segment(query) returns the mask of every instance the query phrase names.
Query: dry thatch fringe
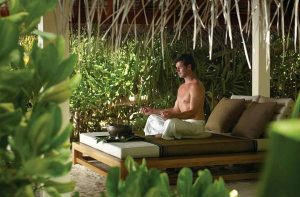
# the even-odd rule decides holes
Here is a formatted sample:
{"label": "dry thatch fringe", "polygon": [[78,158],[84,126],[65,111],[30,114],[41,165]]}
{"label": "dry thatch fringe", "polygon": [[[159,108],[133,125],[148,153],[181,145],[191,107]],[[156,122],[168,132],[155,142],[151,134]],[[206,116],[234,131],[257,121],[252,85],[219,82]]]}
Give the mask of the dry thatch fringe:
{"label": "dry thatch fringe", "polygon": [[[283,51],[286,50],[288,43],[286,41],[292,34],[294,39],[294,49],[297,51],[300,47],[300,31],[298,10],[299,0],[289,1],[284,7],[284,0],[258,0],[259,5],[255,5],[253,0],[248,0],[247,15],[246,23],[242,24],[239,11],[239,0],[208,0],[204,1],[188,0],[140,0],[140,6],[136,7],[136,1],[113,0],[84,0],[86,9],[85,8],[88,34],[91,35],[92,26],[92,22],[96,9],[102,13],[98,15],[97,29],[99,30],[108,20],[112,21],[104,34],[103,38],[110,34],[114,48],[118,48],[122,43],[122,41],[127,39],[131,31],[137,36],[137,17],[143,16],[146,24],[144,29],[147,33],[146,45],[153,44],[154,37],[159,36],[162,44],[162,54],[164,57],[164,52],[165,38],[164,34],[166,26],[172,27],[175,33],[171,43],[175,42],[180,39],[181,33],[189,24],[193,24],[193,48],[195,48],[197,40],[200,40],[202,47],[202,31],[208,31],[209,35],[209,56],[211,57],[212,53],[214,29],[218,24],[218,16],[223,15],[226,29],[225,34],[226,34],[224,42],[227,44],[229,37],[230,45],[233,48],[231,13],[235,9],[246,58],[250,69],[251,65],[248,55],[244,34],[250,35],[251,26],[253,25],[251,19],[256,9],[259,9],[262,17],[262,23],[264,38],[267,48],[267,68],[270,61],[270,54],[269,50],[270,40],[270,30],[273,23],[277,21],[276,27],[279,35],[281,34],[283,42]],[[286,31],[284,19],[289,4],[293,4],[293,10],[291,22],[287,31]],[[113,9],[111,15],[103,21],[101,18],[103,12],[106,12],[104,4],[109,1],[113,1]],[[271,2],[276,4],[276,10],[271,20],[269,11]],[[152,18],[147,17],[146,8],[152,4]],[[133,20],[129,21],[128,15],[131,10],[134,10]],[[123,27],[125,23],[128,23],[126,31]],[[189,19],[185,18],[192,12]],[[80,18],[80,13],[77,14]]]}
{"label": "dry thatch fringe", "polygon": [[245,54],[249,69],[251,69],[251,65],[248,54],[246,44],[244,39],[242,26],[240,16],[239,8],[238,4],[238,0],[235,0],[236,13],[237,13],[238,20],[241,36],[243,45]]}

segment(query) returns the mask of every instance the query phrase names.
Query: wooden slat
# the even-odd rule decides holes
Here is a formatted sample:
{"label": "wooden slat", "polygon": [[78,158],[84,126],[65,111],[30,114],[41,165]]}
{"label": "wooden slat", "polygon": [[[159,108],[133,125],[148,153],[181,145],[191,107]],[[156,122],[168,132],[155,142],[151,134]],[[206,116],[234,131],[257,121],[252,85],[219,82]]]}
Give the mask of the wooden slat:
{"label": "wooden slat", "polygon": [[264,155],[263,153],[243,153],[239,154],[228,154],[209,155],[187,156],[176,157],[156,158],[148,158],[146,159],[147,163],[147,166],[151,167],[162,168],[160,169],[167,168],[190,167],[201,166],[222,165],[239,164],[260,163],[263,161]]}
{"label": "wooden slat", "polygon": [[96,166],[96,165],[85,160],[80,158],[76,158],[76,163],[80,164],[99,174],[105,176],[107,176],[107,172],[106,169],[103,169],[98,166]]}
{"label": "wooden slat", "polygon": [[235,181],[240,180],[249,180],[258,179],[259,175],[259,173],[255,172],[251,173],[240,173],[230,174],[226,174],[215,176],[213,177],[219,179],[217,178],[222,177],[224,181],[225,180]]}

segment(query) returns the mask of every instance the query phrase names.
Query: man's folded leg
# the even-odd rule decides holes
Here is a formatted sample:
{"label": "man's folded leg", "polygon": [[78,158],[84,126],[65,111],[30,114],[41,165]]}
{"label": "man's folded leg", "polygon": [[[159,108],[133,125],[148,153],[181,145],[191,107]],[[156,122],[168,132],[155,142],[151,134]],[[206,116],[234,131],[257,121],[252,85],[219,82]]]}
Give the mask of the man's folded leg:
{"label": "man's folded leg", "polygon": [[161,116],[154,114],[153,114],[148,117],[144,130],[145,135],[161,135],[164,127],[164,123],[165,121]]}
{"label": "man's folded leg", "polygon": [[170,140],[176,138],[176,139],[187,138],[203,138],[208,137],[212,134],[204,132],[205,131],[204,127],[205,123],[205,121],[201,120],[191,120],[193,119],[183,120],[175,118],[173,119],[169,119],[165,121],[164,128],[162,135],[162,138],[165,139]]}

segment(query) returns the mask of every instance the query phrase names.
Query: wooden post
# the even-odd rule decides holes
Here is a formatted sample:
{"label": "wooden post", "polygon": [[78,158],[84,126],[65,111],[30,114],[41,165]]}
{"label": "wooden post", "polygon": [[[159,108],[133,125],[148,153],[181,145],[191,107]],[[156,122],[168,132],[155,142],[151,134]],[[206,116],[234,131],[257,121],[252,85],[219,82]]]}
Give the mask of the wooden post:
{"label": "wooden post", "polygon": [[[264,39],[265,28],[263,26],[263,20],[266,20],[262,16],[260,9],[263,7],[260,0],[252,0],[252,10],[253,14],[252,19],[252,95],[260,95],[270,97],[270,68],[267,69],[267,60],[266,47],[268,47]],[[268,13],[270,9],[269,3],[267,3],[268,9]],[[269,16],[268,19],[269,21]]]}

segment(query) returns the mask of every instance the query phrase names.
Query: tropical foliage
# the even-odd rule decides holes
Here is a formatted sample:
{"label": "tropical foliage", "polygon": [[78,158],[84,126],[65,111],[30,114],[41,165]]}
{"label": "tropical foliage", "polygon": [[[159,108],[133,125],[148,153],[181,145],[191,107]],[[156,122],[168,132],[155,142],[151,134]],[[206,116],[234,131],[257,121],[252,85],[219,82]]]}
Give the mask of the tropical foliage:
{"label": "tropical foliage", "polygon": [[213,178],[209,170],[201,170],[197,172],[197,177],[193,182],[193,173],[191,169],[187,168],[182,168],[178,175],[176,189],[170,187],[169,178],[166,173],[162,173],[156,169],[148,169],[144,159],[141,165],[138,165],[131,157],[127,157],[125,163],[126,167],[128,171],[128,174],[125,180],[119,180],[119,168],[115,167],[109,170],[109,173],[106,182],[106,193],[102,192],[102,196],[125,196],[148,196],[167,197],[176,196],[189,197],[204,196],[224,197],[229,196],[229,192],[224,183],[222,178],[213,181]]}
{"label": "tropical foliage", "polygon": [[297,52],[295,52],[292,46],[293,44],[291,40],[289,40],[289,44],[285,51],[282,51],[282,40],[275,36],[274,35],[271,45],[271,55],[272,59],[270,72],[271,72],[271,97],[277,97],[281,98],[288,97],[295,99],[300,91],[300,54]]}
{"label": "tropical foliage", "polygon": [[[37,191],[45,191],[52,196],[60,196],[60,194],[72,191],[75,183],[69,182],[58,182],[52,179],[66,174],[71,169],[69,139],[73,127],[69,123],[66,127],[62,127],[62,116],[59,104],[67,100],[72,93],[72,89],[80,82],[80,76],[76,75],[69,79],[77,59],[76,55],[64,58],[65,44],[63,38],[50,33],[40,32],[35,29],[42,15],[56,6],[57,0],[32,0],[28,1],[20,0],[8,1],[10,16],[0,18],[0,129],[0,196],[6,197],[17,196],[35,196]],[[36,41],[29,45],[25,37],[31,33],[38,35],[49,43],[42,49]],[[25,47],[20,44],[20,40],[27,46]],[[1,0],[0,5],[5,1]]]}

